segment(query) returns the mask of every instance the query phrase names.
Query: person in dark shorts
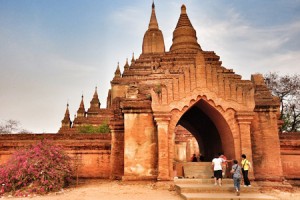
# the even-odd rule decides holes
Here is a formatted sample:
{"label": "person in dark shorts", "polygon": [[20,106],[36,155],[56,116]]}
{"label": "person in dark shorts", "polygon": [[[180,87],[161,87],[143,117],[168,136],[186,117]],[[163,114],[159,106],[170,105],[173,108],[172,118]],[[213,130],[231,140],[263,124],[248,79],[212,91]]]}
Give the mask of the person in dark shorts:
{"label": "person in dark shorts", "polygon": [[220,187],[221,185],[222,187],[222,163],[226,161],[222,158],[218,156],[216,156],[212,161],[212,166],[214,171],[214,175],[215,185],[217,185],[217,180]]}

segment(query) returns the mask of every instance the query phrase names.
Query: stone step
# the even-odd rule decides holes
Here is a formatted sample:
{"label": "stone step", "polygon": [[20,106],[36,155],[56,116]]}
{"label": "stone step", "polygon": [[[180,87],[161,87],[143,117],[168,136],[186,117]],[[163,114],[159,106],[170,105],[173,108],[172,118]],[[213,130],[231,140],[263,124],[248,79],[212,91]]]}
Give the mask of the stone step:
{"label": "stone step", "polygon": [[[221,186],[216,185],[212,184],[177,184],[176,183],[175,188],[178,193],[230,193],[235,190],[233,184],[224,184]],[[241,192],[246,193],[259,193],[259,187],[255,186],[251,186],[253,187],[241,187]]]}
{"label": "stone step", "polygon": [[247,200],[276,200],[279,198],[277,198],[259,193],[245,193],[241,192],[240,196],[237,196],[235,192],[230,192],[232,193],[182,193],[181,196],[183,199],[188,200],[232,200],[236,199]]}
{"label": "stone step", "polygon": [[199,172],[197,173],[186,173],[184,174],[184,178],[189,179],[208,179],[212,177],[212,174]]}
{"label": "stone step", "polygon": [[210,176],[206,174],[204,175],[199,175],[201,174],[195,175],[196,174],[192,175],[187,175],[183,178],[192,179],[209,179],[210,177]]}
{"label": "stone step", "polygon": [[[200,179],[196,178],[192,179],[188,179],[182,178],[174,179],[174,183],[177,184],[214,184],[214,178],[208,177],[210,178],[204,178]],[[227,179],[222,179],[222,183],[225,184],[232,184],[233,186],[233,179],[229,179],[225,178]]]}
{"label": "stone step", "polygon": [[213,171],[211,167],[212,166],[205,163],[204,164],[200,162],[198,163],[186,163],[183,167],[183,173],[185,178],[209,178],[213,175]]}

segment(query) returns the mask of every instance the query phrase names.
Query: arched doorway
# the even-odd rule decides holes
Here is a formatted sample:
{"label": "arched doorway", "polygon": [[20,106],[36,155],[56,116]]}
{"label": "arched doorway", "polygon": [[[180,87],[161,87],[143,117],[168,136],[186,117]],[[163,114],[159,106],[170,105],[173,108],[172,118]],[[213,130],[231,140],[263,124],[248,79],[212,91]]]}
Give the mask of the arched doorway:
{"label": "arched doorway", "polygon": [[[185,110],[184,109],[179,116],[177,112],[177,122],[175,126],[180,126],[184,127],[187,131],[193,135],[198,143],[200,153],[204,157],[204,161],[209,162],[220,152],[222,152],[229,158],[235,158],[235,148],[233,136],[231,129],[229,125],[229,115],[234,116],[234,111],[232,110],[225,111],[219,106],[215,106],[212,101],[211,103],[205,99],[200,99]],[[174,135],[176,129],[174,127]]]}

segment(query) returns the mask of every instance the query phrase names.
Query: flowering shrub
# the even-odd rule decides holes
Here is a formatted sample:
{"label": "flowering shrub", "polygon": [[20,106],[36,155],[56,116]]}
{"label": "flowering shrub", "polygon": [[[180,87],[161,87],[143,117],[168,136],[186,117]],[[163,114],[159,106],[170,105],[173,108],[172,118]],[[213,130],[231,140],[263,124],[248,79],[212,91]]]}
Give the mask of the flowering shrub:
{"label": "flowering shrub", "polygon": [[59,147],[52,144],[48,140],[44,140],[29,148],[17,151],[11,156],[7,163],[0,165],[0,185],[4,185],[5,192],[13,192],[15,196],[27,196],[32,193],[44,194],[50,191],[57,191],[66,186],[70,183],[72,173],[70,157]]}

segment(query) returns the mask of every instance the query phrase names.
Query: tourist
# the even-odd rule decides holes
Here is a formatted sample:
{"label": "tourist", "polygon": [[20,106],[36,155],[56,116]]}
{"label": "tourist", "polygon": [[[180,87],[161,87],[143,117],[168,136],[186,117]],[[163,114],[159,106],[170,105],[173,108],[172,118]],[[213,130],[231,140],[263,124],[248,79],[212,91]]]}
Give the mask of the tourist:
{"label": "tourist", "polygon": [[241,168],[238,164],[238,161],[237,160],[233,160],[233,165],[231,171],[229,171],[233,174],[234,188],[235,186],[237,196],[241,195],[240,194],[240,190],[241,174]]}
{"label": "tourist", "polygon": [[251,167],[251,163],[246,159],[246,155],[244,154],[241,155],[242,159],[241,163],[242,167],[242,172],[244,180],[244,187],[249,187],[251,186],[250,181],[248,177],[248,172]]}
{"label": "tourist", "polygon": [[222,177],[225,178],[226,178],[226,171],[228,167],[228,162],[227,158],[223,153],[219,153],[219,157],[223,158],[225,162],[222,163]]}
{"label": "tourist", "polygon": [[200,154],[199,159],[200,162],[204,162],[204,156]]}
{"label": "tourist", "polygon": [[197,159],[196,154],[193,154],[193,156],[191,160],[193,161],[191,162],[197,162]]}
{"label": "tourist", "polygon": [[222,163],[226,161],[225,160],[219,156],[216,156],[212,161],[212,168],[213,166],[214,175],[215,185],[217,185],[217,181],[219,182],[219,186],[222,186]]}

